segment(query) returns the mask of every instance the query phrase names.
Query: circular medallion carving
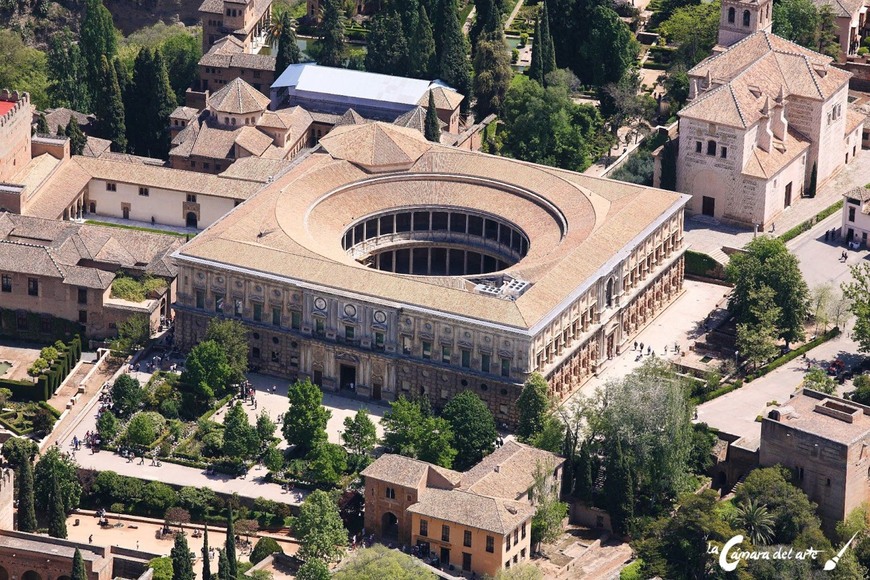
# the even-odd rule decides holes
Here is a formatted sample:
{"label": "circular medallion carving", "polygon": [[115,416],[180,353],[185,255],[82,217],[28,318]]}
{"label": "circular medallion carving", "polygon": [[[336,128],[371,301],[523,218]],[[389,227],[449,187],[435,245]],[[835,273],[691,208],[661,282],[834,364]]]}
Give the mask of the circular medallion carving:
{"label": "circular medallion carving", "polygon": [[464,332],[464,337],[466,338],[470,338],[471,336],[470,332],[466,332],[468,331]]}
{"label": "circular medallion carving", "polygon": [[325,299],[320,297],[319,297],[314,300],[314,305],[316,309],[321,310],[325,310],[327,304]]}
{"label": "circular medallion carving", "polygon": [[432,329],[432,325],[430,323],[426,323],[425,325],[425,329],[427,330],[431,330]]}
{"label": "circular medallion carving", "polygon": [[491,338],[489,336],[485,336],[487,337],[484,337],[484,341],[488,343],[491,342]]}
{"label": "circular medallion carving", "polygon": [[201,280],[202,279],[204,279],[205,275],[203,272],[198,272],[197,274],[197,278]]}
{"label": "circular medallion carving", "polygon": [[344,308],[344,312],[346,316],[351,317],[355,317],[356,315],[356,307],[350,304],[346,304]]}
{"label": "circular medallion carving", "polygon": [[276,289],[273,289],[273,296],[278,297],[282,296],[280,290]]}
{"label": "circular medallion carving", "polygon": [[373,319],[374,317],[375,322],[381,324],[385,323],[387,318],[386,313],[384,313],[384,312],[379,310],[374,312]]}
{"label": "circular medallion carving", "polygon": [[218,276],[216,279],[216,281],[220,284],[224,283],[224,277],[222,276]]}
{"label": "circular medallion carving", "polygon": [[406,318],[405,320],[405,324],[410,326],[412,324],[412,320],[410,318]]}
{"label": "circular medallion carving", "polygon": [[241,288],[242,286],[242,282],[240,280],[236,280],[235,282],[235,286],[238,288]]}
{"label": "circular medallion carving", "polygon": [[261,285],[256,285],[255,287],[255,291],[258,292],[262,292],[262,288],[263,289]]}

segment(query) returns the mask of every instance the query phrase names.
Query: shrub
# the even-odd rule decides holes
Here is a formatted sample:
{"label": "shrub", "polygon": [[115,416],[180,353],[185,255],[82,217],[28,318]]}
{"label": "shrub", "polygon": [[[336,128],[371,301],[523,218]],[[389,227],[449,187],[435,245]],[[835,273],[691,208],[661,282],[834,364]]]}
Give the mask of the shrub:
{"label": "shrub", "polygon": [[268,556],[276,552],[280,552],[283,553],[283,550],[279,544],[273,539],[269,537],[261,537],[256,544],[252,551],[249,559],[252,564],[256,564],[258,563]]}
{"label": "shrub", "polygon": [[157,412],[139,412],[131,418],[126,430],[124,438],[128,444],[139,445],[147,447],[153,444],[161,434],[165,426],[166,422],[165,418]]}

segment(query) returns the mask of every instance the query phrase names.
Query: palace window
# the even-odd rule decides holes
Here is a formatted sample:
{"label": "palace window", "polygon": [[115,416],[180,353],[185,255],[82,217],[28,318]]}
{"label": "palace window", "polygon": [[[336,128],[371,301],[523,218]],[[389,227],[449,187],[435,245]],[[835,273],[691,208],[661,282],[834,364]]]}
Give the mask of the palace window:
{"label": "palace window", "polygon": [[28,295],[33,296],[39,296],[39,282],[37,278],[28,278]]}
{"label": "palace window", "polygon": [[743,15],[743,26],[746,27],[750,26],[750,17],[751,19],[750,13],[748,10],[744,10]]}
{"label": "palace window", "polygon": [[711,156],[715,156],[716,152],[716,142],[713,140],[708,140],[707,145],[707,152],[706,150],[707,155]]}
{"label": "palace window", "polygon": [[491,355],[489,354],[481,353],[481,372],[488,373],[490,372],[491,360]]}
{"label": "palace window", "polygon": [[701,141],[696,141],[695,145],[695,151],[696,153],[700,153],[702,152],[702,148],[703,146]]}
{"label": "palace window", "polygon": [[262,314],[263,308],[262,304],[254,303],[253,306],[253,320],[257,322],[262,322]]}
{"label": "palace window", "polygon": [[139,195],[141,196],[145,196],[145,197],[149,196],[149,189],[145,187],[140,187],[139,190]]}
{"label": "palace window", "polygon": [[736,15],[736,11],[734,7],[730,7],[728,11],[728,23],[732,23],[731,24],[735,23]]}
{"label": "palace window", "polygon": [[385,490],[385,497],[388,499],[395,499],[395,488],[391,487],[386,487]]}
{"label": "palace window", "polygon": [[111,182],[107,182],[106,185],[106,191],[110,191],[115,192],[116,190],[116,183]]}
{"label": "palace window", "polygon": [[12,291],[12,277],[5,273],[2,277],[2,292],[8,293]]}
{"label": "palace window", "polygon": [[420,520],[419,535],[424,536],[428,536],[428,521],[426,520]]}
{"label": "palace window", "polygon": [[472,545],[472,532],[468,530],[465,530],[464,533],[463,542],[463,546],[467,547],[471,547]]}
{"label": "palace window", "polygon": [[291,311],[291,328],[295,330],[299,330],[301,328],[302,316],[301,312],[297,311]]}

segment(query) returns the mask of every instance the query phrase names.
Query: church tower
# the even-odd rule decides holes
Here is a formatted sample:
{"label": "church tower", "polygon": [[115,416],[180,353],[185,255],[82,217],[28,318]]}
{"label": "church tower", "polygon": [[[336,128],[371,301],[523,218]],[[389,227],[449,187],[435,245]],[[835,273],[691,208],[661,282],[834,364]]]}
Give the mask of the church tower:
{"label": "church tower", "polygon": [[720,47],[726,48],[756,32],[763,31],[771,32],[772,24],[772,0],[722,0],[718,41]]}

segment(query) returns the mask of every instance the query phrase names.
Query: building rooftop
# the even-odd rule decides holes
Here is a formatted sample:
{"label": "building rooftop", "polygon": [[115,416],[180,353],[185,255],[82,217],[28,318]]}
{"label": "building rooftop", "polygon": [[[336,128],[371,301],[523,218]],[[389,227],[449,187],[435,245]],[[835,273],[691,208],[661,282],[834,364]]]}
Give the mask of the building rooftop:
{"label": "building rooftop", "polygon": [[[260,193],[197,236],[178,253],[178,258],[210,263],[326,290],[352,291],[370,301],[440,313],[472,322],[493,324],[512,331],[534,334],[631,251],[635,245],[683,208],[689,196],[430,143],[417,131],[379,123],[338,128],[322,139],[322,148],[311,153]],[[345,232],[364,217],[402,208],[437,207],[497,216],[529,237],[528,253],[518,262],[498,274],[528,282],[526,291],[514,299],[504,299],[476,291],[479,282],[460,276],[416,276],[375,270],[359,263],[341,247]],[[381,145],[377,152],[366,150],[374,144]]]}
{"label": "building rooftop", "polygon": [[469,527],[490,531],[502,536],[510,532],[534,515],[536,509],[527,503],[488,497],[460,490],[446,490],[429,488],[420,498],[418,502],[407,508],[407,512],[448,521]]}
{"label": "building rooftop", "polygon": [[564,459],[550,452],[538,449],[509,439],[500,447],[462,475],[461,489],[484,495],[517,500],[527,493],[534,483],[534,471],[539,463],[546,472],[551,472],[564,463]]}
{"label": "building rooftop", "polygon": [[258,112],[262,113],[269,106],[269,98],[258,91],[252,86],[240,78],[235,78],[219,90],[208,97],[208,106],[218,112],[237,115],[254,113]]}
{"label": "building rooftop", "polygon": [[442,88],[436,94],[436,98],[448,102],[454,101],[458,104],[463,97],[438,81],[415,79],[347,69],[319,66],[313,63],[302,63],[289,66],[270,87],[274,89],[292,87],[299,91],[335,95],[364,100],[399,103],[411,106],[421,104],[421,100],[425,98],[424,107],[428,102],[428,92],[430,88]]}
{"label": "building rooftop", "polygon": [[825,6],[831,6],[836,17],[850,18],[859,13],[859,12],[864,6],[864,0],[813,0],[813,4],[818,8]]}
{"label": "building rooftop", "polygon": [[266,159],[250,156],[235,160],[225,171],[220,174],[220,177],[265,183],[269,182],[282,173],[291,166],[292,162],[285,160]]}
{"label": "building rooftop", "polygon": [[274,71],[277,58],[273,55],[266,55],[246,53],[242,43],[236,38],[232,36],[226,36],[215,43],[199,61],[199,66],[227,68],[233,67],[253,70]]}
{"label": "building rooftop", "polygon": [[787,404],[778,406],[767,414],[763,421],[775,421],[796,430],[814,435],[846,446],[870,436],[870,407],[865,406],[848,400],[804,388],[799,393],[792,395]]}
{"label": "building rooftop", "polygon": [[419,488],[424,479],[428,479],[430,470],[435,472],[453,485],[459,485],[462,475],[458,472],[437,466],[426,462],[396,454],[383,454],[359,474],[365,477],[370,477],[388,483],[410,488]]}

